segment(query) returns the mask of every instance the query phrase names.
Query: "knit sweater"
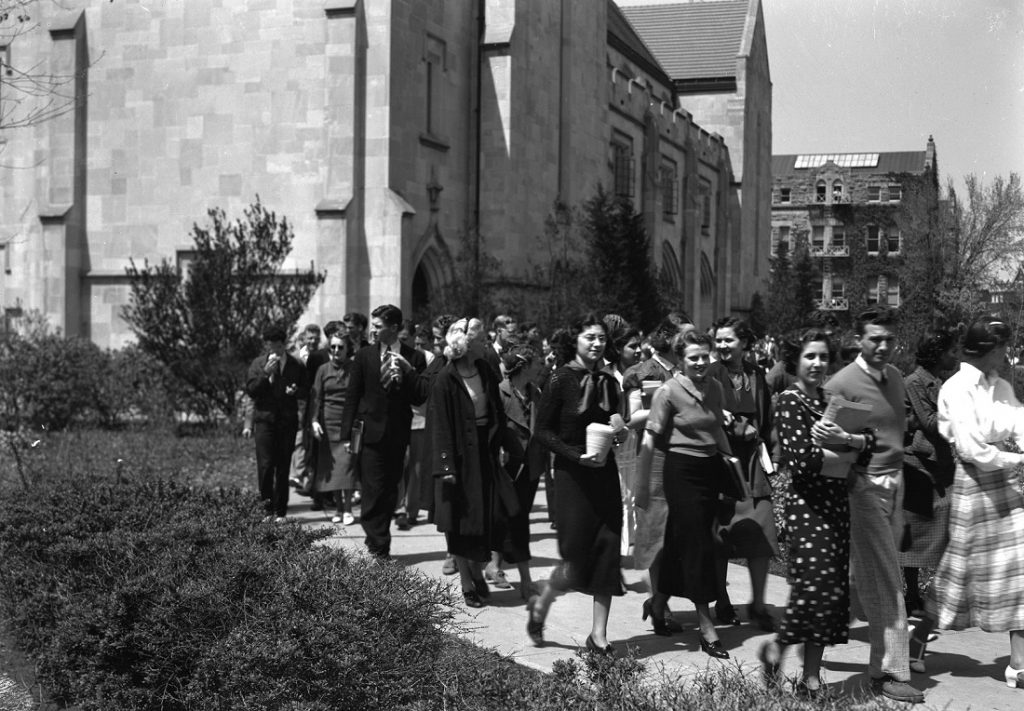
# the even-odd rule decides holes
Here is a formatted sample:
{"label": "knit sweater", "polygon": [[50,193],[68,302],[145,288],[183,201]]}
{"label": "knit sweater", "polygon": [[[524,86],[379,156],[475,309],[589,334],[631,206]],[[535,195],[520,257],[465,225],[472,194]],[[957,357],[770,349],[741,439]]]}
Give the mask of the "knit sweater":
{"label": "knit sweater", "polygon": [[905,391],[902,376],[893,365],[885,365],[885,383],[879,383],[855,362],[846,366],[828,380],[824,387],[827,398],[837,395],[851,401],[870,405],[872,409],[866,426],[874,429],[876,438],[875,450],[866,469],[861,465],[854,465],[854,470],[870,474],[902,472],[904,437],[906,426]]}

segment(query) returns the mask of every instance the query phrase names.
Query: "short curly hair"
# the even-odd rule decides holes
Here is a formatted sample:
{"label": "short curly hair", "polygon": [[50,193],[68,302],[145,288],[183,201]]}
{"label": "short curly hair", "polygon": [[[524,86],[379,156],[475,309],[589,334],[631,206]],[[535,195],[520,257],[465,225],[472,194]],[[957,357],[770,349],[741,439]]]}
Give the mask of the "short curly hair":
{"label": "short curly hair", "polygon": [[837,355],[835,345],[832,339],[826,331],[815,328],[809,328],[789,334],[783,341],[781,345],[781,356],[785,371],[788,375],[795,376],[797,372],[797,365],[806,345],[815,342],[824,342],[827,348],[829,363],[835,362]]}
{"label": "short curly hair", "polygon": [[732,329],[736,337],[745,343],[744,350],[749,350],[753,346],[756,339],[753,332],[746,320],[733,316],[729,316],[718,320],[713,325],[713,330],[716,335],[719,329],[729,328]]}

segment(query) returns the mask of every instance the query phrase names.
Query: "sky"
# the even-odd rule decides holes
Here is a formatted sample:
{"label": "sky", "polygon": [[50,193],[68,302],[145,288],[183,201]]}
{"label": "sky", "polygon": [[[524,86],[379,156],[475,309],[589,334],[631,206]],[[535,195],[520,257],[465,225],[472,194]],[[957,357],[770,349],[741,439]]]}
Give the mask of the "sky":
{"label": "sky", "polygon": [[[973,173],[986,180],[1013,172],[1024,174],[1024,0],[762,0],[773,89],[773,154],[906,151],[924,150],[929,134],[935,137],[941,181],[951,177],[960,188],[963,175]],[[620,6],[662,4],[667,0],[616,0]]]}

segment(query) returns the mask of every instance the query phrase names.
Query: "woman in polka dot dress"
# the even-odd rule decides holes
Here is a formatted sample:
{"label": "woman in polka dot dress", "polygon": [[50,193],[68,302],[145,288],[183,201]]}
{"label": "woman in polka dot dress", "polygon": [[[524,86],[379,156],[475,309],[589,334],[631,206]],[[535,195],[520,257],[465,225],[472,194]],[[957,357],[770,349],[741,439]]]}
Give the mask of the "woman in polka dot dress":
{"label": "woman in polka dot dress", "polygon": [[[866,438],[864,452],[838,453],[821,447],[812,439],[811,427],[822,418],[825,407],[821,384],[835,353],[826,333],[810,329],[783,345],[783,356],[787,373],[797,376],[794,385],[779,396],[775,413],[783,464],[792,476],[785,504],[791,590],[789,602],[776,639],[763,644],[759,655],[769,684],[778,683],[784,647],[803,643],[803,672],[796,688],[800,695],[816,698],[820,693],[820,666],[825,646],[848,642],[849,598],[849,514],[846,479],[822,476],[822,470],[825,460],[836,459],[853,463],[855,456],[869,457],[874,445],[870,432],[852,435],[853,439]],[[831,434],[846,436],[837,425],[829,424]]]}

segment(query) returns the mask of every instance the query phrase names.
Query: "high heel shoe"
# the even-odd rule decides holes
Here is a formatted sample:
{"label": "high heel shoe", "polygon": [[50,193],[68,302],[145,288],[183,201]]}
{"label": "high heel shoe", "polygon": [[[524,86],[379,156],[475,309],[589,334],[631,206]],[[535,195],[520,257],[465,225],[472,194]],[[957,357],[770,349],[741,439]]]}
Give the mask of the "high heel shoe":
{"label": "high heel shoe", "polygon": [[911,635],[909,642],[909,667],[912,672],[922,674],[927,672],[924,658],[927,648],[927,643],[920,640]]}
{"label": "high heel shoe", "polygon": [[642,621],[646,621],[653,613],[653,601],[650,597],[643,602],[642,607]]}
{"label": "high heel shoe", "polygon": [[1013,688],[1024,687],[1024,678],[1020,677],[1024,674],[1024,668],[1016,669],[1009,665],[1005,668],[1004,676],[1007,686]]}
{"label": "high heel shoe", "polygon": [[725,625],[740,626],[741,622],[732,605],[724,606],[720,607],[716,605],[715,610],[715,616],[719,623]]}
{"label": "high heel shoe", "polygon": [[700,644],[701,650],[710,656],[719,659],[726,659],[731,658],[729,654],[723,647],[720,640],[717,640],[710,642],[700,633]]}
{"label": "high heel shoe", "polygon": [[480,608],[485,605],[478,594],[474,589],[470,591],[463,591],[464,600],[467,607],[474,608]]}
{"label": "high heel shoe", "polygon": [[614,649],[612,645],[608,644],[603,647],[599,647],[593,640],[590,634],[586,639],[585,646],[588,652],[600,654],[607,656],[614,656]]}
{"label": "high heel shoe", "polygon": [[544,633],[545,620],[543,614],[538,622],[535,618],[536,608],[539,600],[538,596],[532,596],[527,602],[526,608],[528,613],[528,618],[526,627],[528,636],[536,647],[540,647],[544,645],[543,631]]}

